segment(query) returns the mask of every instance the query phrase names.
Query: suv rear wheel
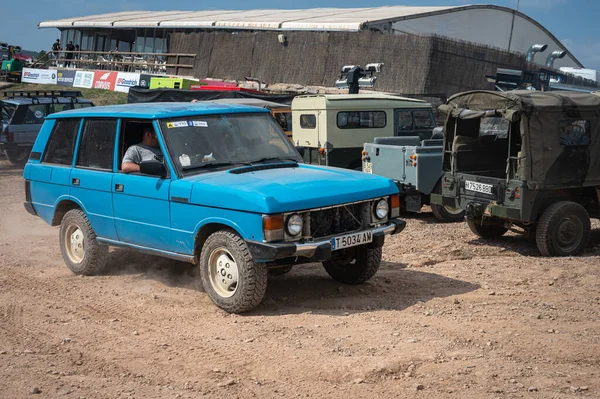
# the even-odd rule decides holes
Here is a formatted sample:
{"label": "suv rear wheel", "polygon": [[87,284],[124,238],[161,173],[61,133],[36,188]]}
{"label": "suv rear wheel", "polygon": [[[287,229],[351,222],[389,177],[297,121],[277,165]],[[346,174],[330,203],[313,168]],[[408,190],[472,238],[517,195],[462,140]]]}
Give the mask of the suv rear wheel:
{"label": "suv rear wheel", "polygon": [[200,258],[200,268],[202,284],[210,299],[220,308],[231,313],[241,313],[251,310],[260,304],[265,295],[268,277],[266,264],[262,263],[255,263],[244,240],[232,230],[220,230],[209,236],[202,247]]}
{"label": "suv rear wheel", "polygon": [[68,268],[74,273],[80,275],[92,275],[97,274],[103,271],[107,263],[108,253],[108,247],[97,242],[95,233],[90,224],[88,219],[83,211],[79,209],[72,209],[65,214],[62,220],[59,232],[61,253]]}
{"label": "suv rear wheel", "polygon": [[541,254],[545,256],[572,256],[581,254],[589,242],[591,227],[590,218],[588,213],[584,207],[577,203],[569,201],[560,201],[548,207],[542,215],[538,223],[536,233],[536,240],[537,246]]}
{"label": "suv rear wheel", "polygon": [[482,224],[481,219],[467,219],[467,224],[472,232],[476,235],[482,238],[487,239],[497,238],[503,236],[508,230],[507,228],[501,225],[492,225]]}
{"label": "suv rear wheel", "polygon": [[323,265],[328,274],[337,281],[347,284],[360,284],[365,282],[374,276],[380,267],[382,255],[382,247],[371,249],[364,246],[361,246],[347,249],[344,257],[323,262]]}

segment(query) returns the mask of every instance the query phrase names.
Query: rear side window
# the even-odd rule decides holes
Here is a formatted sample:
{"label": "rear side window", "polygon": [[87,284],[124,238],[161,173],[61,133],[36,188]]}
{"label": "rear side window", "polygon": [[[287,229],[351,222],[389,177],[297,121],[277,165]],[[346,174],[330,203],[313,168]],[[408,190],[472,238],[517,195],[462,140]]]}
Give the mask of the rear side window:
{"label": "rear side window", "polygon": [[416,129],[427,129],[435,127],[435,122],[433,118],[430,110],[418,109],[413,111],[414,123]]}
{"label": "rear side window", "polygon": [[337,124],[338,128],[343,129],[379,128],[382,128],[386,126],[386,115],[385,111],[354,111],[350,112],[344,111],[337,114]]}
{"label": "rear side window", "polygon": [[25,124],[42,124],[46,115],[46,105],[42,104],[38,104],[36,105],[32,105],[28,106],[23,122]]}
{"label": "rear side window", "polygon": [[42,162],[65,165],[71,165],[72,163],[75,143],[80,124],[80,119],[58,119],[55,124],[49,140],[47,146]]}
{"label": "rear side window", "polygon": [[60,112],[72,109],[72,107],[70,103],[66,103],[58,104],[54,103],[49,105],[49,114],[54,113]]}
{"label": "rear side window", "polygon": [[78,109],[90,107],[93,105],[89,103],[74,103],[73,105],[73,109]]}
{"label": "rear side window", "polygon": [[564,146],[575,146],[590,145],[591,141],[590,130],[590,120],[565,120],[560,122],[560,143]]}
{"label": "rear side window", "polygon": [[0,119],[5,121],[9,121],[14,113],[17,107],[15,104],[12,104],[4,102],[0,102],[0,108],[1,114]]}
{"label": "rear side window", "polygon": [[316,116],[311,114],[302,114],[300,117],[300,124],[301,128],[308,129],[312,129],[316,128]]}
{"label": "rear side window", "polygon": [[96,120],[86,120],[83,130],[78,151],[76,165],[82,167],[105,170],[112,170],[113,164],[114,146],[117,122],[116,120],[106,119],[98,119]]}

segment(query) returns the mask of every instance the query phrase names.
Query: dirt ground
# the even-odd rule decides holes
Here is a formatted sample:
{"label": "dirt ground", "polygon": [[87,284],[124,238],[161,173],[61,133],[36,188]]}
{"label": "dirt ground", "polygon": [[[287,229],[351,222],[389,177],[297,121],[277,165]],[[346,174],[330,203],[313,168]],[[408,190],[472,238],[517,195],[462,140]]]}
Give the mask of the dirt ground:
{"label": "dirt ground", "polygon": [[331,280],[319,265],[299,266],[287,275],[270,279],[265,302],[249,315],[229,315],[216,308],[201,289],[198,274],[192,266],[120,249],[111,251],[111,269],[102,277],[76,277],[65,267],[59,251],[58,231],[24,211],[22,170],[0,160],[0,398],[289,398],[568,398],[587,397],[600,398],[600,224],[595,222],[592,240],[584,257],[561,259],[540,258],[529,241],[511,234],[490,244],[475,239],[464,224],[437,224],[430,212],[407,217],[408,225],[403,233],[386,241],[382,269],[371,281],[361,286],[344,286]]}

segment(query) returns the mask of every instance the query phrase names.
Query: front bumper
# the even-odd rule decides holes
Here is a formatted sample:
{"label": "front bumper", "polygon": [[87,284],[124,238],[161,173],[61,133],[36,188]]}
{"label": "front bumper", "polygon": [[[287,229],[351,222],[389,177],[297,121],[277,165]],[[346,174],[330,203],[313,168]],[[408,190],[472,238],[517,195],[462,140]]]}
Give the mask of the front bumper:
{"label": "front bumper", "polygon": [[[332,250],[330,238],[304,244],[290,243],[267,243],[249,240],[246,241],[253,259],[260,262],[268,262],[286,258],[303,257],[316,262],[327,260],[331,258]],[[400,233],[405,228],[406,224],[405,220],[396,219],[392,219],[386,224],[371,230],[373,234],[373,241],[366,245],[370,248],[378,248],[384,245],[385,235],[392,235]]]}

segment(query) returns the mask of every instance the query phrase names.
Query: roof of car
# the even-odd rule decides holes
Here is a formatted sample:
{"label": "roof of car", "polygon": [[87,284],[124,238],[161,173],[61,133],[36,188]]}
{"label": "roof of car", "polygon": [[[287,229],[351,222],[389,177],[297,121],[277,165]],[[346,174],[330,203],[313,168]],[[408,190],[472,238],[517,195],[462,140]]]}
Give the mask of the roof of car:
{"label": "roof of car", "polygon": [[[20,105],[25,104],[25,105],[38,104],[38,100],[40,104],[49,104],[53,102],[65,103],[69,103],[74,99],[71,97],[56,97],[52,98],[48,97],[37,97],[33,98],[23,97],[15,97],[17,98],[12,98],[0,100],[4,102],[9,103]],[[81,98],[77,98],[73,103],[84,103],[91,104],[92,101],[85,99]]]}
{"label": "roof of car", "polygon": [[208,102],[187,103],[179,102],[158,102],[156,103],[139,103],[105,106],[100,106],[60,112],[52,114],[46,117],[47,119],[81,117],[110,117],[127,118],[150,119],[173,118],[190,116],[229,113],[270,112],[263,108],[249,106],[245,105],[223,104]]}

